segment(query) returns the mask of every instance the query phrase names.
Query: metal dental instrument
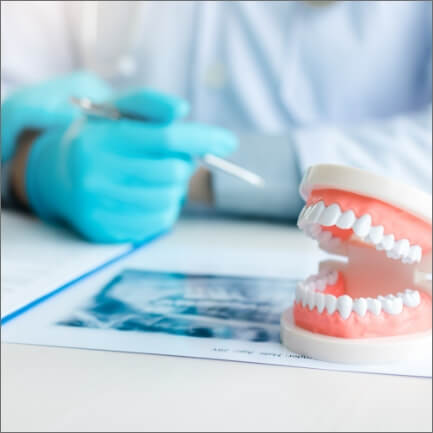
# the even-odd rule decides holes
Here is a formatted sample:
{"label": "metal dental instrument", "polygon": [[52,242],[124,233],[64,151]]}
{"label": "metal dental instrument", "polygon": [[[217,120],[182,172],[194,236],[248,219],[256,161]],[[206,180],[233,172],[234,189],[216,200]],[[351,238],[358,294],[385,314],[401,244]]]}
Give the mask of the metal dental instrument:
{"label": "metal dental instrument", "polygon": [[[128,113],[121,112],[115,107],[111,105],[95,103],[87,98],[81,98],[71,97],[70,99],[71,103],[80,108],[84,113],[88,115],[112,120],[127,119],[144,122],[150,122],[151,118]],[[217,156],[211,154],[207,154],[198,159],[205,165],[210,168],[214,168],[245,181],[257,187],[263,187],[265,183],[261,177],[235,164]]]}

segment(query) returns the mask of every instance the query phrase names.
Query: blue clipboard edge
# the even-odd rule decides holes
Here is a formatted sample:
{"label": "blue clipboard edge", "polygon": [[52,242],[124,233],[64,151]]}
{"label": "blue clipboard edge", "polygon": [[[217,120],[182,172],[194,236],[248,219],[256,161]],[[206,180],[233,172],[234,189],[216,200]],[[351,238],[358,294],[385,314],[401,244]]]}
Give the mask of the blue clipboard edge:
{"label": "blue clipboard edge", "polygon": [[136,244],[133,244],[129,250],[101,264],[95,268],[77,277],[48,293],[36,299],[1,318],[0,323],[2,326],[25,313],[40,304],[66,290],[83,280],[101,271],[111,265],[130,255],[139,249],[147,245],[168,234],[172,230],[165,230],[154,235]]}

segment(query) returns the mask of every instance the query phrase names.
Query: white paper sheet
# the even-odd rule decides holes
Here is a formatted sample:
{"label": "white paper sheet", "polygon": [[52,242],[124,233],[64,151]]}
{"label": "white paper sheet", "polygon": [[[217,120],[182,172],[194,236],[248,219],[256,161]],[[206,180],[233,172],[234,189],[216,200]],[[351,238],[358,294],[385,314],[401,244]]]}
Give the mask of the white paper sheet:
{"label": "white paper sheet", "polygon": [[[318,261],[325,256],[317,250],[316,246],[289,227],[240,222],[185,220],[180,223],[175,232],[149,245],[43,303],[5,325],[2,334],[3,341],[8,342],[193,357],[335,370],[432,377],[431,348],[426,348],[427,357],[409,362],[378,365],[351,365],[331,364],[309,359],[287,351],[278,342],[278,325],[275,317],[293,301],[294,281],[316,270]],[[182,274],[156,279],[149,278],[157,271]],[[217,278],[226,275],[248,277],[254,280],[230,280]],[[198,278],[185,276],[198,273],[211,276]]]}
{"label": "white paper sheet", "polygon": [[117,245],[111,246],[90,244],[79,238],[63,228],[49,226],[28,215],[3,210],[1,217],[1,262],[2,266],[1,281],[1,319],[5,320],[27,305],[57,289],[108,261],[131,250],[131,245]]}

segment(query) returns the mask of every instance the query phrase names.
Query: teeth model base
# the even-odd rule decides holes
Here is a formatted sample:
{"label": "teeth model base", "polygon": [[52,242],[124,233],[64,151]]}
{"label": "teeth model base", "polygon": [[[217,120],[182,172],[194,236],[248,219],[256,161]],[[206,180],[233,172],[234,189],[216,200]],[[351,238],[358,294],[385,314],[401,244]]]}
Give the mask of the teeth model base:
{"label": "teeth model base", "polygon": [[400,183],[361,170],[338,166],[323,165],[309,168],[302,182],[300,192],[306,203],[298,218],[298,227],[308,236],[318,241],[319,247],[326,251],[345,257],[346,261],[323,262],[320,266],[321,272],[298,284],[294,305],[281,316],[281,340],[289,349],[305,355],[333,362],[383,362],[404,359],[431,345],[432,311],[431,269],[432,245],[432,215],[431,196]]}

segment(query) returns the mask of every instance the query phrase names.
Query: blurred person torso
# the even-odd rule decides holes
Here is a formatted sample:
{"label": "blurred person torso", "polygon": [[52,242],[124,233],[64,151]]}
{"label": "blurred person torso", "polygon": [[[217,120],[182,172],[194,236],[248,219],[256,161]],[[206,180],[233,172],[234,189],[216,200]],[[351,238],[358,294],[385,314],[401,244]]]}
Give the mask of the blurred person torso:
{"label": "blurred person torso", "polygon": [[[230,128],[273,134],[282,133],[291,127],[312,125],[349,123],[382,118],[422,108],[431,102],[431,2],[327,2],[322,6],[314,6],[307,2],[158,2],[27,2],[29,12],[17,22],[1,20],[7,36],[8,26],[21,25],[20,40],[2,40],[3,55],[8,56],[7,70],[2,70],[2,76],[18,76],[25,82],[34,82],[77,69],[88,69],[94,71],[120,89],[133,86],[147,86],[183,97],[191,102],[193,120],[211,123]],[[63,54],[41,61],[41,45],[49,58],[49,51]],[[26,21],[39,20],[38,34],[34,34],[34,26],[26,26]],[[26,56],[13,56],[16,47],[26,52]]]}

